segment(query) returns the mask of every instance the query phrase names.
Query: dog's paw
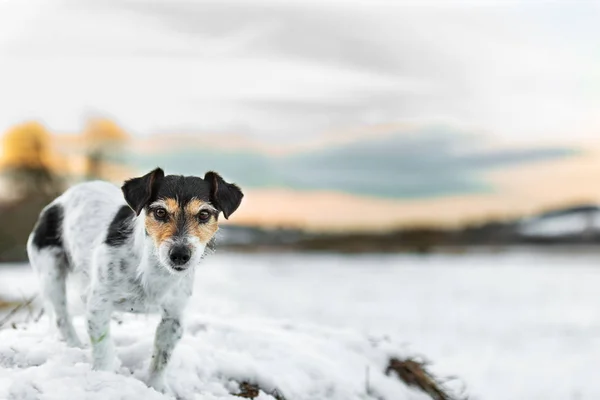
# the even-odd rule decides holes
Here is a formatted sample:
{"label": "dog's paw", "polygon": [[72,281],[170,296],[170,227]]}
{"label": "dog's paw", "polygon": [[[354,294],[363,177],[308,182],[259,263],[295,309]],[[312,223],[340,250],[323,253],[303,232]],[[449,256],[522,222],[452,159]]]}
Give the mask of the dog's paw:
{"label": "dog's paw", "polygon": [[95,359],[93,363],[93,369],[98,371],[102,371],[113,372],[118,373],[121,367],[121,363],[119,359],[115,356],[113,357],[108,357]]}
{"label": "dog's paw", "polygon": [[121,375],[128,376],[133,375],[134,373],[130,368],[125,366],[121,366],[119,369],[118,373]]}
{"label": "dog's paw", "polygon": [[147,385],[160,393],[173,397],[176,396],[170,387],[166,382],[164,378],[157,378],[159,377],[153,378],[152,377],[147,380]]}
{"label": "dog's paw", "polygon": [[73,337],[68,338],[65,340],[68,347],[75,348],[83,349],[87,347],[81,342],[77,336],[75,336]]}

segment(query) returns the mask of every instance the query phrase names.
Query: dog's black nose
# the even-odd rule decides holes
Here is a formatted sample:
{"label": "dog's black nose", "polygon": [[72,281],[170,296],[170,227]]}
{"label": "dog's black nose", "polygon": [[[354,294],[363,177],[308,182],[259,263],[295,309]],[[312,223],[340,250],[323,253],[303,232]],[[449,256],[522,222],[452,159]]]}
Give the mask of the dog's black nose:
{"label": "dog's black nose", "polygon": [[185,246],[174,246],[171,250],[169,254],[170,260],[176,265],[182,265],[186,263],[190,260],[191,256],[191,251]]}

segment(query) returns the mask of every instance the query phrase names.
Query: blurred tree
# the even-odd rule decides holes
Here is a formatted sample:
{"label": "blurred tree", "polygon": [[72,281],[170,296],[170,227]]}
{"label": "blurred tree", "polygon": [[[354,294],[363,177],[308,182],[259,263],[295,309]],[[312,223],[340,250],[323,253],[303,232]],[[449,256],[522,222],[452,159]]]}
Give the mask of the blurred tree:
{"label": "blurred tree", "polygon": [[31,195],[47,197],[52,197],[61,191],[61,185],[57,177],[52,170],[52,157],[51,138],[44,126],[37,122],[27,122],[14,127],[5,134],[2,141],[2,156],[1,161],[4,175],[10,188],[13,192],[13,197],[25,197]]}
{"label": "blurred tree", "polygon": [[54,172],[54,164],[56,157],[52,150],[52,143],[51,136],[42,124],[35,122],[27,122],[11,128],[2,139],[2,155],[0,162],[2,167],[3,199],[0,203],[0,217],[3,222],[0,226],[0,261],[22,261],[26,259],[26,244],[27,238],[33,227],[42,208],[62,191],[63,186],[61,181]]}
{"label": "blurred tree", "polygon": [[122,151],[129,136],[116,123],[107,119],[91,119],[88,123],[85,130],[84,135],[85,144],[87,149],[86,170],[86,179],[109,179],[106,175],[105,169],[107,162],[120,162],[123,155]]}

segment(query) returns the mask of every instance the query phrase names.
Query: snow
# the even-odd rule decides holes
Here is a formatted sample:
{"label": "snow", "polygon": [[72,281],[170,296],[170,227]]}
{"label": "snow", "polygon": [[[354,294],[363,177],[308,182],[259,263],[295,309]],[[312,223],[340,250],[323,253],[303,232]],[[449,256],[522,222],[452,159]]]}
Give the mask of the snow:
{"label": "snow", "polygon": [[[389,355],[422,355],[433,363],[431,369],[439,376],[459,376],[451,386],[458,389],[462,380],[471,399],[511,399],[580,400],[600,398],[600,384],[595,375],[600,355],[600,314],[597,310],[597,289],[600,285],[600,253],[539,254],[523,251],[500,254],[473,254],[450,256],[367,255],[361,256],[274,254],[251,255],[216,253],[198,269],[195,297],[188,308],[187,331],[175,353],[166,378],[176,393],[183,399],[234,399],[235,381],[257,381],[267,392],[276,388],[288,399],[373,399],[364,393],[366,368],[373,393],[387,399],[427,399],[424,395],[383,374]],[[113,332],[123,367],[119,374],[90,371],[88,349],[69,349],[47,333],[47,320],[0,331],[0,399],[101,399],[166,398],[141,383],[148,365],[156,317],[124,315],[122,324],[113,321]],[[0,268],[0,290],[8,290],[19,298],[36,291],[29,268]],[[76,317],[75,324],[81,337],[85,337],[82,317]],[[264,392],[260,399],[273,398]]]}
{"label": "snow", "polygon": [[[186,399],[232,399],[238,382],[248,381],[257,383],[268,392],[276,390],[291,399],[369,399],[365,392],[367,367],[369,371],[369,386],[372,394],[387,399],[427,399],[425,395],[402,385],[396,378],[385,376],[384,371],[390,356],[401,355],[392,340],[373,338],[357,331],[283,320],[226,312],[209,312],[210,308],[227,305],[222,293],[221,300],[203,298],[208,281],[218,284],[224,277],[219,267],[227,258],[216,260],[199,273],[198,297],[191,304],[186,322],[187,332],[175,351],[168,375],[168,381],[178,397]],[[118,315],[122,323],[113,323],[112,331],[123,366],[119,374],[92,371],[89,360],[89,349],[73,349],[58,341],[55,335],[48,335],[48,321],[19,325],[17,329],[7,329],[0,333],[0,399],[62,399],[66,398],[97,399],[138,399],[143,396],[150,399],[167,398],[142,384],[151,354],[154,330],[158,316]],[[2,270],[2,285],[6,293],[27,297],[35,292],[35,285],[28,267]],[[83,317],[77,317],[74,324],[81,337],[85,337]],[[227,261],[224,266],[245,267],[242,259]],[[264,392],[261,399],[274,398]]]}
{"label": "snow", "polygon": [[[276,389],[292,399],[330,398],[335,399],[361,399],[365,389],[365,367],[370,366],[371,371],[370,382],[375,392],[389,399],[424,399],[423,395],[409,391],[394,379],[383,375],[389,345],[374,347],[360,335],[306,327],[248,320],[227,322],[220,318],[202,317],[191,318],[187,334],[177,349],[168,376],[171,386],[182,399],[220,399],[235,398],[228,393],[234,384],[232,380],[257,382],[269,391]],[[2,369],[0,381],[0,397],[9,399],[66,398],[104,399],[108,398],[137,399],[143,396],[152,399],[166,398],[142,383],[152,347],[151,342],[155,318],[134,318],[114,326],[115,341],[124,366],[118,374],[91,371],[87,349],[70,349],[56,342],[55,337],[45,335],[46,330],[39,325],[26,330],[8,330],[3,332],[0,356]]]}

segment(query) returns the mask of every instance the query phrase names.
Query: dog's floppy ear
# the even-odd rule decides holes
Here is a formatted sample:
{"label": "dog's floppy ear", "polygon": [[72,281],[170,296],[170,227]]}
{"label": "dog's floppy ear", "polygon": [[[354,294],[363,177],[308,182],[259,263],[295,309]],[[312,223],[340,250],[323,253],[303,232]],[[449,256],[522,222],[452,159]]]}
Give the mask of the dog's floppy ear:
{"label": "dog's floppy ear", "polygon": [[156,169],[141,177],[135,178],[125,181],[121,189],[125,199],[129,206],[135,211],[136,215],[140,215],[139,214],[152,198],[156,191],[158,181],[164,177],[163,169],[157,168]]}
{"label": "dog's floppy ear", "polygon": [[231,214],[236,211],[240,204],[243,197],[243,194],[240,188],[234,184],[225,182],[221,176],[215,172],[210,171],[205,174],[204,178],[211,186],[210,201],[218,210],[222,211],[225,218],[228,219]]}

